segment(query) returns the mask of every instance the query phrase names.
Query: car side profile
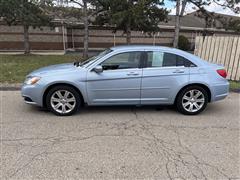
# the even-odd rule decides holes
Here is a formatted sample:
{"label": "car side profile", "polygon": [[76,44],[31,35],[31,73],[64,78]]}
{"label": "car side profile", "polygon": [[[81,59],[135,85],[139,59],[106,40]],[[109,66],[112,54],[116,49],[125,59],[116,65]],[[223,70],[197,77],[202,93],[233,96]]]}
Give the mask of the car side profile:
{"label": "car side profile", "polygon": [[176,49],[166,47],[154,46],[121,46],[110,48],[82,63],[77,62],[66,64],[55,65],[39,69],[27,75],[26,79],[22,87],[22,95],[26,103],[48,108],[54,114],[63,116],[75,114],[85,103],[89,106],[118,105],[176,105],[177,110],[182,113],[188,115],[194,115],[203,111],[209,102],[217,101],[225,98],[229,92],[229,84],[226,78],[227,74],[223,66],[214,64],[207,62],[192,54]]}

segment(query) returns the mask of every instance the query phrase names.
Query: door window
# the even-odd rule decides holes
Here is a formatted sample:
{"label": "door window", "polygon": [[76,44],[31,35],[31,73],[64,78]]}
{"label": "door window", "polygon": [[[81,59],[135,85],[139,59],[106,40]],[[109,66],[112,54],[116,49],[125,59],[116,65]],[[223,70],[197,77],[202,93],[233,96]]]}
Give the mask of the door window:
{"label": "door window", "polygon": [[151,52],[147,52],[147,67],[167,67],[178,66],[191,67],[196,66],[196,65],[192,63],[192,62],[181,56],[176,55],[176,54],[160,52],[161,51],[153,51]]}
{"label": "door window", "polygon": [[101,64],[103,68],[103,70],[113,70],[122,69],[137,68],[139,67],[141,56],[141,52],[124,52],[126,53],[122,53],[115,55],[114,55],[106,60]]}

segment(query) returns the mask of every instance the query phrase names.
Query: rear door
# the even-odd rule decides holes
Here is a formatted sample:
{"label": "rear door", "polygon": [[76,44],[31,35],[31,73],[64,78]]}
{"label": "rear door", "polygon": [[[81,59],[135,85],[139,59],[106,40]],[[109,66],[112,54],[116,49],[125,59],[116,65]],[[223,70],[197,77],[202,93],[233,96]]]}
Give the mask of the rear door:
{"label": "rear door", "polygon": [[176,94],[183,85],[189,83],[189,73],[190,61],[189,61],[183,57],[168,52],[154,51],[149,51],[145,53],[145,67],[143,68],[143,72],[141,90],[141,104],[169,104],[173,103]]}

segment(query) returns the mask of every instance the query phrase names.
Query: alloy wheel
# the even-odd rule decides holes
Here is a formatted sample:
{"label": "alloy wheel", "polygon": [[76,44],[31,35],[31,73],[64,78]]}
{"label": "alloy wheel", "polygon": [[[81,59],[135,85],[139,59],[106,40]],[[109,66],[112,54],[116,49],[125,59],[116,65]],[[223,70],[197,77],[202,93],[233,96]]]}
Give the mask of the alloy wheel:
{"label": "alloy wheel", "polygon": [[185,110],[192,113],[192,112],[196,112],[200,110],[201,110],[201,109],[204,105],[205,101],[205,97],[203,93],[200,90],[194,89],[187,91],[184,95],[182,99],[182,105]]}
{"label": "alloy wheel", "polygon": [[51,106],[55,111],[62,114],[66,114],[70,112],[75,108],[76,104],[76,99],[72,93],[66,90],[59,90],[55,92],[52,95],[50,100]]}

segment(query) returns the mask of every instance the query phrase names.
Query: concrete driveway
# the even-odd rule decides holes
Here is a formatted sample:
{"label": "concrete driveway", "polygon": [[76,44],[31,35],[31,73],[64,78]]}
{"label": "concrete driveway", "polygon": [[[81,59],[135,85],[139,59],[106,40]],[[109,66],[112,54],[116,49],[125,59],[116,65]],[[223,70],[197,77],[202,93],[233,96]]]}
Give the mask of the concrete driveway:
{"label": "concrete driveway", "polygon": [[240,95],[233,92],[226,100],[210,104],[204,112],[197,116],[184,116],[167,107],[158,109],[154,107],[91,107],[84,109],[77,115],[70,117],[58,117],[40,109],[24,104],[18,91],[1,91],[1,170],[2,178],[9,179],[106,179],[170,179],[240,179],[239,139]]}

